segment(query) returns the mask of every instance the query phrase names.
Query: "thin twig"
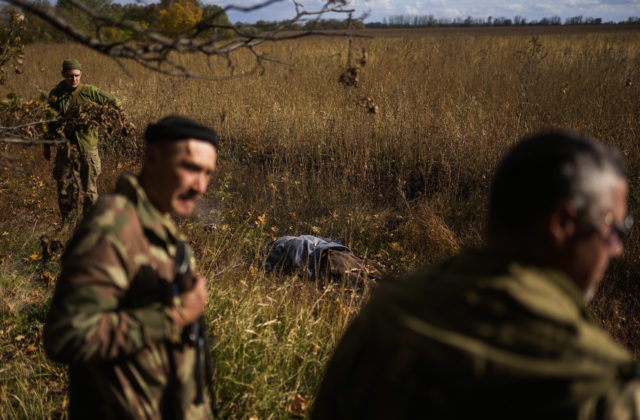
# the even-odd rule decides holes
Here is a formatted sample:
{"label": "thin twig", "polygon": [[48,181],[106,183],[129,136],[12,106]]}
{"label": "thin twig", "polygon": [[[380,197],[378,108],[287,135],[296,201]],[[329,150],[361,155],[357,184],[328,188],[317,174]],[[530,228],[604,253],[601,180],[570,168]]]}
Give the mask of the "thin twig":
{"label": "thin twig", "polygon": [[52,118],[54,119],[36,121],[23,124],[9,127],[6,127],[0,126],[0,132],[4,130],[13,130],[26,127],[43,124],[47,124],[56,121],[58,121],[58,118]]}
{"label": "thin twig", "polygon": [[0,137],[0,143],[14,144],[37,145],[51,145],[64,144],[65,140],[41,139],[32,139],[16,137]]}

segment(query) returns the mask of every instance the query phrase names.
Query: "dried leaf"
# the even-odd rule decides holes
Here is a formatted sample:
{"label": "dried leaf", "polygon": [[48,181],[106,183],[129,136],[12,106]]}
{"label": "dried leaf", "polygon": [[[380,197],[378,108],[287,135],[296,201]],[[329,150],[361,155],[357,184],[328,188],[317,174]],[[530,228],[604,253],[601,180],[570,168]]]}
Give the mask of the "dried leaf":
{"label": "dried leaf", "polygon": [[50,286],[54,284],[55,280],[54,276],[48,271],[46,271],[39,277],[39,281],[43,283],[48,286]]}
{"label": "dried leaf", "polygon": [[265,225],[266,221],[266,214],[263,213],[261,216],[258,216],[256,221],[255,222],[255,223],[258,228],[262,228]]}
{"label": "dried leaf", "polygon": [[359,78],[361,69],[358,67],[349,67],[341,74],[339,78],[339,82],[348,87],[359,87]]}
{"label": "dried leaf", "polygon": [[308,404],[305,398],[301,394],[297,394],[292,400],[287,410],[292,416],[302,418],[305,412],[308,408]]}

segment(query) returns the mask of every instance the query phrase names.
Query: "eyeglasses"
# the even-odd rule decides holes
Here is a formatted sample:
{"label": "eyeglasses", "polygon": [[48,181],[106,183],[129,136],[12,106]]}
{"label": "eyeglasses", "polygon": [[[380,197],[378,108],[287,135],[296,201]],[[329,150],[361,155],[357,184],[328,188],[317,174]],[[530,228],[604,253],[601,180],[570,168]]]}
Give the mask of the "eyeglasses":
{"label": "eyeglasses", "polygon": [[616,222],[614,219],[613,213],[609,211],[606,213],[604,221],[605,225],[611,228],[612,232],[615,232],[620,239],[625,238],[629,233],[634,223],[634,217],[630,214],[627,215],[622,222]]}
{"label": "eyeglasses", "polygon": [[[621,222],[617,222],[612,212],[608,210],[605,214],[603,218],[594,219],[593,217],[587,217],[584,219],[590,222],[595,230],[601,237],[608,247],[612,247],[617,244],[620,244],[629,233],[634,223],[634,219],[632,215],[628,214]],[[605,233],[594,224],[600,222],[609,228],[609,232]]]}

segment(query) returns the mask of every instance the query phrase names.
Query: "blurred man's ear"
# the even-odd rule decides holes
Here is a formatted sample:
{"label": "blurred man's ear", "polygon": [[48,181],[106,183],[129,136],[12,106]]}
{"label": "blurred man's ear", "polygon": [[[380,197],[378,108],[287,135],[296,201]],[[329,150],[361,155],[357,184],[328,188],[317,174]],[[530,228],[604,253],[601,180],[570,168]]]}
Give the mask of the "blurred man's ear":
{"label": "blurred man's ear", "polygon": [[157,151],[154,146],[151,145],[147,145],[146,149],[145,147],[143,166],[146,167],[153,166],[154,163],[157,159]]}
{"label": "blurred man's ear", "polygon": [[161,166],[164,166],[164,163],[162,162],[163,154],[160,148],[155,145],[148,145],[145,149],[143,163],[142,167],[142,171],[148,174],[155,174],[157,170],[162,170]]}
{"label": "blurred man's ear", "polygon": [[556,248],[561,248],[572,238],[575,232],[575,222],[576,210],[573,204],[569,202],[563,202],[557,206],[548,216],[546,224],[550,238]]}
{"label": "blurred man's ear", "polygon": [[144,154],[143,171],[157,173],[152,171],[165,171],[169,162],[176,152],[177,145],[172,142],[165,142],[167,143],[147,144]]}

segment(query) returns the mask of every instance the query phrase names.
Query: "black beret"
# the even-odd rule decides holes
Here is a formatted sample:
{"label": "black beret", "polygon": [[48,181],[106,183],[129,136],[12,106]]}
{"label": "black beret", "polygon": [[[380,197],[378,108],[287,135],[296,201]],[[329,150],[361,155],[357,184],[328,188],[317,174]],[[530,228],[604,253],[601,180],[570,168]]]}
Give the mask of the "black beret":
{"label": "black beret", "polygon": [[145,137],[147,144],[155,144],[163,142],[171,142],[188,139],[195,139],[208,142],[212,144],[218,150],[219,144],[216,131],[210,128],[183,116],[172,115],[163,118],[154,124],[149,124],[145,132]]}

